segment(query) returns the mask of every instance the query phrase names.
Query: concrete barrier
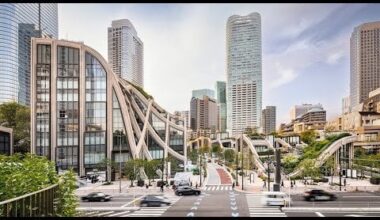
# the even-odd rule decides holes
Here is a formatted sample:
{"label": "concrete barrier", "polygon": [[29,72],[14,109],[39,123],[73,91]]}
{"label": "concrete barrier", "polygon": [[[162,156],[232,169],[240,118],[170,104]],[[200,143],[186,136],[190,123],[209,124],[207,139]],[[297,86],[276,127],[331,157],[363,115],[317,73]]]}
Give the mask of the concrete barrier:
{"label": "concrete barrier", "polygon": [[376,211],[380,211],[380,207],[375,207],[371,208],[365,207],[367,208],[351,207],[338,208],[334,207],[293,207],[287,208],[289,207],[285,207],[281,209],[284,212],[295,212],[314,211],[312,212],[318,211],[329,212],[327,211],[340,212],[352,212],[356,211],[361,212]]}
{"label": "concrete barrier", "polygon": [[75,209],[78,211],[135,211],[140,209],[140,207],[79,207]]}

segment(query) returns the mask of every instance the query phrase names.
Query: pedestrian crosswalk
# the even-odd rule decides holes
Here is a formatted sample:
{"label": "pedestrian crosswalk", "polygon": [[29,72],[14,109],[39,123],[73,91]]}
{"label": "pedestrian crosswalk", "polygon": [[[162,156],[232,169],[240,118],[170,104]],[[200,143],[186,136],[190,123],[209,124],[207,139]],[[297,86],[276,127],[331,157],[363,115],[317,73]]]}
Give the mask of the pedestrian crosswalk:
{"label": "pedestrian crosswalk", "polygon": [[285,213],[281,211],[280,207],[274,206],[269,207],[267,206],[263,206],[261,203],[261,194],[246,194],[246,197],[250,215],[250,217],[287,217]]}
{"label": "pedestrian crosswalk", "polygon": [[[118,211],[92,211],[83,213],[81,216],[86,217],[157,217],[162,215],[170,206],[169,206],[163,205],[165,206],[157,207],[142,207],[137,210],[128,210],[122,211],[124,210]],[[182,198],[183,197],[177,196],[167,196],[167,198],[171,201],[171,205],[172,205]]]}
{"label": "pedestrian crosswalk", "polygon": [[232,186],[226,185],[228,186],[224,185],[216,185],[212,186],[206,186],[204,189],[204,191],[228,191],[232,190]]}

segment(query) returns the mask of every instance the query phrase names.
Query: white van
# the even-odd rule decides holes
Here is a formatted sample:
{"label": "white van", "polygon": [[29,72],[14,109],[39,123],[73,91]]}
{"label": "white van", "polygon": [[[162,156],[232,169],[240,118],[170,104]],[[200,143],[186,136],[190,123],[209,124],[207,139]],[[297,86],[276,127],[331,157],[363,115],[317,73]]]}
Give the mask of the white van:
{"label": "white van", "polygon": [[263,192],[263,194],[261,200],[262,205],[271,206],[284,206],[288,205],[291,200],[288,195],[283,192]]}

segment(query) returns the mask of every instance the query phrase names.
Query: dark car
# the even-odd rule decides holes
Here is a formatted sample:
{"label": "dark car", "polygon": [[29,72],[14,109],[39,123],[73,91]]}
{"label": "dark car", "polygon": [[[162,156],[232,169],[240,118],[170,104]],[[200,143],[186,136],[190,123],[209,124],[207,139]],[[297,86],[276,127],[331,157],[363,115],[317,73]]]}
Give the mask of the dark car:
{"label": "dark car", "polygon": [[201,193],[201,191],[188,186],[183,186],[185,187],[179,187],[175,190],[175,194],[179,196],[186,195],[200,195]]}
{"label": "dark car", "polygon": [[304,193],[304,199],[307,201],[333,201],[337,199],[336,195],[333,194],[325,191],[323,190],[312,190]]}
{"label": "dark car", "polygon": [[101,202],[105,201],[109,201],[113,198],[109,195],[107,195],[101,192],[95,192],[91,193],[85,196],[81,197],[81,200],[84,201],[103,201]]}
{"label": "dark car", "polygon": [[148,195],[144,197],[143,197],[140,202],[140,206],[143,207],[161,206],[164,205],[170,205],[171,203],[167,197],[156,195]]}

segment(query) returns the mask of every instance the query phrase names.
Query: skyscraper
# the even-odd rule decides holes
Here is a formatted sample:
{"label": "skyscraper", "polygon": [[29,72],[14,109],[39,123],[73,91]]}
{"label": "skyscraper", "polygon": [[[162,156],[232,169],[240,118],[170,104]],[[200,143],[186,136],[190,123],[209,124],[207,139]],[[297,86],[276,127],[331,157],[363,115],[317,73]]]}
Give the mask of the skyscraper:
{"label": "skyscraper", "polygon": [[1,3],[0,8],[0,87],[2,91],[0,95],[0,104],[9,101],[15,101],[21,104],[29,105],[30,101],[30,47],[31,37],[38,37],[41,29],[41,35],[58,38],[58,4],[22,3]]}
{"label": "skyscraper", "polygon": [[350,70],[351,74],[350,79],[350,104],[351,108],[359,104],[368,97],[369,92],[374,90],[380,87],[380,51],[379,47],[380,37],[380,22],[375,22],[365,23],[355,27],[350,39],[351,43],[350,50],[351,67]]}
{"label": "skyscraper", "polygon": [[261,17],[259,13],[254,12],[246,16],[233,15],[228,18],[226,31],[227,41],[227,117],[227,127],[229,132],[233,135],[238,134],[248,128],[260,128],[262,105],[262,60],[261,37]]}
{"label": "skyscraper", "polygon": [[276,131],[276,107],[274,106],[266,106],[266,108],[262,110],[262,119],[263,133],[268,135],[269,134]]}
{"label": "skyscraper", "polygon": [[205,130],[209,129],[215,132],[218,128],[218,109],[217,105],[216,100],[207,96],[203,96],[202,100],[193,96],[190,103],[190,120],[191,126],[190,126],[193,131]]}
{"label": "skyscraper", "polygon": [[192,93],[192,97],[199,98],[197,99],[201,99],[204,97],[202,96],[207,96],[211,98],[215,98],[215,94],[213,90],[209,89],[199,89],[197,90],[193,90]]}
{"label": "skyscraper", "polygon": [[131,22],[127,19],[121,19],[112,21],[112,25],[108,29],[108,61],[114,72],[115,73],[122,78],[129,81],[134,84],[142,87],[144,86],[143,53],[143,43],[137,35],[137,33],[134,27]]}
{"label": "skyscraper", "polygon": [[218,120],[219,127],[218,131],[224,132],[226,131],[227,121],[226,93],[226,82],[222,81],[217,81],[215,85],[216,95],[217,103],[219,111],[219,122]]}

